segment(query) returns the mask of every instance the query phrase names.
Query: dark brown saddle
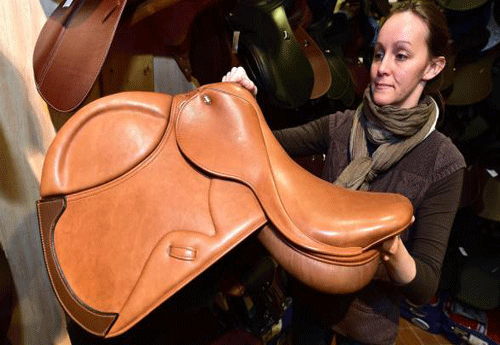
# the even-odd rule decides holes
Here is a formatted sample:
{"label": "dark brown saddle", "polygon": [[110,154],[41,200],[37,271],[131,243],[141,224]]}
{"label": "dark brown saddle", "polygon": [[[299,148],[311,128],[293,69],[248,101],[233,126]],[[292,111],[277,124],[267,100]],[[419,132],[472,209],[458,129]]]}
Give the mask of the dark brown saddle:
{"label": "dark brown saddle", "polygon": [[[40,94],[51,107],[62,112],[68,112],[74,110],[82,104],[97,79],[112,44],[116,45],[118,49],[132,53],[174,57],[185,77],[190,81],[192,72],[190,58],[192,30],[198,17],[202,17],[206,10],[229,1],[223,0],[64,0],[56,9],[47,20],[39,35],[34,51],[33,60],[35,81]],[[215,25],[204,29],[215,30]],[[230,69],[224,65],[224,71]],[[230,53],[229,46],[226,54]]]}
{"label": "dark brown saddle", "polygon": [[373,277],[380,261],[377,247],[381,242],[404,231],[412,221],[412,204],[402,195],[347,190],[317,178],[296,164],[285,152],[273,136],[254,97],[245,89],[235,83],[218,83],[201,87],[191,93],[173,96],[158,93],[126,92],[104,97],[85,106],[74,114],[58,132],[46,155],[41,180],[41,198],[37,204],[43,251],[49,276],[56,295],[68,315],[87,331],[103,337],[112,337],[125,332],[254,232],[267,249],[288,272],[309,286],[328,293],[349,293],[362,289]]}

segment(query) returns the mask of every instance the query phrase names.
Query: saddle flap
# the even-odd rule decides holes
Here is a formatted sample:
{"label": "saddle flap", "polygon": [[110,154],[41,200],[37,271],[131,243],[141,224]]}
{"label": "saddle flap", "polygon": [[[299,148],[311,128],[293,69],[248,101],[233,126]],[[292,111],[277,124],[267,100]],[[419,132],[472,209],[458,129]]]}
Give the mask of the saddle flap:
{"label": "saddle flap", "polygon": [[40,94],[47,103],[56,110],[63,112],[68,112],[78,107],[84,100],[98,76],[108,52],[127,0],[64,0],[56,9],[48,19],[40,33],[34,50],[33,61],[35,81]]}
{"label": "saddle flap", "polygon": [[327,93],[328,98],[335,100],[341,100],[346,107],[350,106],[354,103],[355,99],[355,90],[351,74],[348,67],[343,60],[342,57],[331,53],[327,54],[327,59],[329,66],[330,72],[334,81],[331,85]]}
{"label": "saddle flap", "polygon": [[127,331],[162,303],[203,272],[267,221],[255,196],[249,188],[240,183],[210,176],[193,167],[178,150],[173,123],[179,108],[187,96],[181,95],[174,97],[159,93],[125,92],[96,100],[75,113],[57,134],[47,153],[41,180],[42,198],[37,205],[45,259],[52,285],[60,302],[71,318],[87,331],[103,337],[112,337]]}

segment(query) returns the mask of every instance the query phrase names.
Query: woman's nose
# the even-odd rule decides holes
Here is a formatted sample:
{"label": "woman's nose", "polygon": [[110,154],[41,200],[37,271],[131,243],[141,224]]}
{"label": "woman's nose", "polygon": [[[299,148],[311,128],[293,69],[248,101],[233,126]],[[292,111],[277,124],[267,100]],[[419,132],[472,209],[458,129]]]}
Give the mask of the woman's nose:
{"label": "woman's nose", "polygon": [[390,62],[386,54],[380,61],[379,61],[377,70],[377,74],[381,75],[388,74],[390,69]]}

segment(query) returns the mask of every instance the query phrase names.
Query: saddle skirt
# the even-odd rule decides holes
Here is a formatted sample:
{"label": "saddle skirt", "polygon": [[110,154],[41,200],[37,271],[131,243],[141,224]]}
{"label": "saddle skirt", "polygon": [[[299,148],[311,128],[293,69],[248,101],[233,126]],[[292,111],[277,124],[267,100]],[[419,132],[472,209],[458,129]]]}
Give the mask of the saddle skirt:
{"label": "saddle skirt", "polygon": [[412,222],[413,209],[410,201],[401,195],[346,190],[315,177],[295,163],[283,150],[268,127],[255,99],[247,90],[234,83],[208,84],[190,93],[175,96],[145,92],[124,92],[99,99],[78,110],[61,128],[47,152],[41,179],[41,199],[36,203],[45,262],[55,294],[69,316],[89,332],[104,337],[111,337],[124,333],[254,232],[278,262],[293,275],[310,286],[329,293],[349,293],[362,288],[372,279],[380,261],[377,244],[404,231]]}

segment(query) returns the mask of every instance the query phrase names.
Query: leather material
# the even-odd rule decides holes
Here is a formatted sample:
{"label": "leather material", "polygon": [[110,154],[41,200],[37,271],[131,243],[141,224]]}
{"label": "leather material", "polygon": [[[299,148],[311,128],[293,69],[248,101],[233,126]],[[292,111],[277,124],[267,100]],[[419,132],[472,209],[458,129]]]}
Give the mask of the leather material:
{"label": "leather material", "polygon": [[[86,330],[101,336],[110,337],[123,333],[214,263],[243,240],[267,224],[261,233],[261,240],[278,262],[312,287],[334,293],[360,290],[373,276],[372,267],[378,263],[377,244],[406,230],[412,220],[413,206],[404,196],[346,190],[313,176],[288,157],[271,132],[254,97],[245,89],[234,83],[208,84],[188,94],[173,96],[143,92],[120,93],[97,100],[78,111],[60,130],[48,151],[43,170],[39,214],[43,246],[49,274],[56,294],[68,314]],[[66,201],[60,208],[42,207],[56,197]],[[88,318],[96,314],[97,322]]]}
{"label": "leather material", "polygon": [[333,100],[340,100],[345,107],[351,107],[355,100],[355,91],[353,77],[348,67],[344,61],[343,54],[341,48],[341,43],[345,42],[349,39],[347,27],[347,19],[346,15],[341,13],[329,14],[326,12],[320,19],[308,27],[308,31],[313,38],[324,51],[330,72],[332,81],[327,93],[327,97]]}
{"label": "leather material", "polygon": [[336,263],[323,261],[313,256],[307,255],[299,248],[292,245],[282,238],[279,232],[276,228],[269,224],[264,226],[258,235],[259,239],[270,253],[279,260],[280,265],[288,272],[300,281],[305,284],[312,287],[316,290],[327,293],[340,294],[351,293],[358,290],[368,284],[374,276],[380,261],[380,256],[378,250],[374,249],[369,249],[361,254],[351,258],[351,262],[348,261],[342,262],[340,257]]}
{"label": "leather material", "polygon": [[106,334],[112,324],[116,319],[117,313],[106,313],[97,311],[86,305],[74,295],[58,265],[53,249],[54,233],[54,227],[60,217],[66,208],[66,199],[62,197],[58,198],[40,201],[37,202],[37,210],[44,257],[46,266],[52,286],[57,297],[60,301],[64,301],[63,305],[66,311],[76,320],[81,324],[91,329],[97,334]]}
{"label": "leather material", "polygon": [[86,108],[88,115],[84,121],[70,117],[65,135],[59,135],[55,137],[52,150],[46,153],[46,161],[58,162],[53,165],[48,165],[44,168],[46,172],[42,177],[41,186],[41,195],[47,195],[70,194],[101,185],[121,175],[135,166],[152,152],[157,146],[165,130],[168,120],[168,110],[171,106],[172,98],[156,94],[148,95],[149,103],[144,103],[139,92],[130,96],[126,100],[109,98],[107,102],[94,102]]}
{"label": "leather material", "polygon": [[247,71],[250,77],[265,94],[273,105],[284,108],[295,108],[305,104],[310,98],[314,83],[314,72],[309,61],[300,46],[287,19],[284,8],[279,1],[253,1],[247,0],[239,3],[228,17],[228,21],[233,31],[240,31],[240,37],[238,49],[238,58]]}
{"label": "leather material", "polygon": [[[151,54],[157,56],[173,56],[187,80],[191,80],[192,73],[190,59],[191,37],[193,33],[193,29],[200,19],[206,20],[207,15],[206,11],[222,2],[222,0],[174,0],[170,6],[155,8],[155,12],[144,14],[144,5],[140,5],[133,9],[124,19],[116,38],[122,50],[131,50],[139,54]],[[214,36],[219,28],[209,28],[203,29]],[[224,44],[221,36],[219,44]]]}
{"label": "leather material", "polygon": [[40,95],[53,108],[61,112],[71,112],[82,104],[96,81],[112,44],[116,45],[117,49],[133,54],[141,54],[173,57],[188,81],[191,80],[190,48],[192,28],[199,14],[220,0],[74,0],[69,7],[64,0],[50,16],[39,34],[33,56],[35,81]]}
{"label": "leather material", "polygon": [[[471,61],[461,59],[457,56],[454,67],[452,89],[446,100],[446,105],[459,106],[463,106],[476,104],[488,98],[492,92],[494,87],[492,77],[492,71],[494,63],[500,55],[500,45],[483,55],[477,56]],[[469,85],[475,85],[472,89]]]}
{"label": "leather material", "polygon": [[48,19],[40,33],[34,49],[33,61],[35,82],[40,94],[48,104],[58,111],[65,112],[73,110],[80,105],[88,94],[100,71],[110,47],[127,0],[74,0],[70,6],[66,6],[67,1],[62,1]]}
{"label": "leather material", "polygon": [[307,0],[293,0],[289,1],[285,1],[284,6],[287,16],[289,23],[293,30],[299,27],[306,28],[310,25],[313,19],[313,15]]}
{"label": "leather material", "polygon": [[312,13],[306,0],[293,0],[287,6],[287,2],[284,5],[289,23],[300,46],[312,67],[314,75],[314,81],[313,88],[311,92],[310,99],[317,99],[323,96],[328,90],[332,83],[332,77],[329,69],[328,62],[321,48],[316,43],[313,38],[309,35],[305,29],[311,24],[312,18]]}
{"label": "leather material", "polygon": [[294,31],[294,34],[302,50],[310,62],[314,75],[314,84],[311,92],[310,99],[317,99],[326,94],[330,88],[332,83],[332,77],[327,59],[321,49],[303,27],[298,26]]}

